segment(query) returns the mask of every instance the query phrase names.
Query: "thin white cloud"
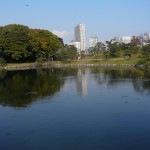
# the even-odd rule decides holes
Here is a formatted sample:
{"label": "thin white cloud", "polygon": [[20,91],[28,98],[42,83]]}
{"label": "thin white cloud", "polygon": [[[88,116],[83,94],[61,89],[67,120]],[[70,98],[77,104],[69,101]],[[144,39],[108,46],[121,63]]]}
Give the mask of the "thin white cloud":
{"label": "thin white cloud", "polygon": [[69,35],[69,32],[65,31],[66,30],[61,31],[57,30],[54,30],[51,32],[59,37],[63,38]]}

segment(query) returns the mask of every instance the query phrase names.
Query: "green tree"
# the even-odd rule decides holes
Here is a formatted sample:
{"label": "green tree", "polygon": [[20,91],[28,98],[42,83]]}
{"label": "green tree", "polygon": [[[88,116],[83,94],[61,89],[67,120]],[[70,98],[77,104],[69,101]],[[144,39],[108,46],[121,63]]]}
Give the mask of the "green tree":
{"label": "green tree", "polygon": [[71,45],[65,45],[65,47],[66,48],[62,49],[61,53],[58,54],[57,57],[59,60],[67,61],[68,60],[73,60],[77,59],[77,48]]}
{"label": "green tree", "polygon": [[107,48],[109,51],[109,55],[112,57],[118,57],[119,55],[119,51],[121,50],[120,43],[116,42],[115,43],[113,39],[109,41],[106,41],[107,47]]}
{"label": "green tree", "polygon": [[94,47],[90,47],[89,49],[89,53],[92,55],[96,55],[103,52],[103,50],[104,52],[106,48],[104,43],[100,42],[98,42]]}
{"label": "green tree", "polygon": [[98,42],[95,47],[96,47],[96,48],[98,52],[99,53],[105,51],[106,48],[104,43],[100,42]]}
{"label": "green tree", "polygon": [[5,59],[0,57],[0,67],[2,67],[6,65],[6,60]]}
{"label": "green tree", "polygon": [[121,43],[120,47],[121,45],[121,49],[123,52],[124,59],[131,59],[131,52],[130,47],[130,43],[128,44],[124,43]]}
{"label": "green tree", "polygon": [[3,54],[1,54],[7,61],[8,62],[12,62],[17,61],[15,62],[25,61],[27,57],[31,54],[28,50],[29,45],[28,40],[28,34],[29,28],[27,26],[12,24],[10,25],[8,25],[2,28],[1,27],[0,36],[0,47],[2,51]]}
{"label": "green tree", "polygon": [[150,44],[148,44],[142,47],[142,53],[144,57],[150,57]]}
{"label": "green tree", "polygon": [[12,25],[7,25],[3,27],[0,27],[0,57],[4,58],[7,62],[33,62],[37,60],[37,59],[41,59],[41,60],[45,59],[45,60],[49,58],[50,56],[51,55],[60,49],[64,47],[63,43],[63,39],[60,38],[55,35],[47,30],[33,29],[29,29],[29,27],[22,25],[14,24],[10,24]]}
{"label": "green tree", "polygon": [[61,48],[63,48],[62,41],[63,43],[62,39],[60,42],[60,40],[57,36],[46,30],[34,29],[32,30],[30,30],[29,35],[29,40],[33,54],[35,57],[35,59],[40,59],[38,58],[45,59],[49,59],[51,55],[52,55]]}
{"label": "green tree", "polygon": [[132,53],[136,53],[141,47],[141,41],[139,37],[137,37],[133,36],[131,41],[130,44],[130,50]]}
{"label": "green tree", "polygon": [[108,50],[104,50],[103,53],[104,59],[107,60],[108,60],[109,55],[109,51]]}

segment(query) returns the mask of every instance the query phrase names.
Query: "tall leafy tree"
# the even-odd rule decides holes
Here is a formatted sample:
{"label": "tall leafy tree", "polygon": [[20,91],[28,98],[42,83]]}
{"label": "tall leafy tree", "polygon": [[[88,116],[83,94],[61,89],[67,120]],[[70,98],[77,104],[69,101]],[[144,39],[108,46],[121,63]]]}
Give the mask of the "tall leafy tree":
{"label": "tall leafy tree", "polygon": [[127,59],[125,58],[130,59],[131,59],[131,53],[130,46],[130,42],[129,44],[123,43],[121,43],[120,47],[121,45],[121,49],[123,52],[124,59]]}
{"label": "tall leafy tree", "polygon": [[132,53],[135,53],[140,49],[141,45],[141,41],[139,37],[137,37],[133,36],[131,41],[130,44],[130,49]]}
{"label": "tall leafy tree", "polygon": [[63,48],[63,40],[47,30],[34,29],[30,29],[29,27],[22,25],[14,24],[10,24],[12,25],[7,25],[3,27],[0,27],[0,57],[4,58],[7,62],[32,62],[38,59],[48,59],[50,56],[61,48]]}
{"label": "tall leafy tree", "polygon": [[63,47],[62,42],[57,36],[46,30],[34,29],[35,30],[30,30],[29,35],[29,40],[30,38],[29,42],[33,53],[36,59],[40,58],[43,59],[47,59],[57,51],[61,48]]}
{"label": "tall leafy tree", "polygon": [[89,53],[91,53],[93,55],[99,54],[100,53],[104,51],[105,51],[106,48],[104,43],[100,42],[98,42],[94,47],[90,47],[89,49]]}
{"label": "tall leafy tree", "polygon": [[65,45],[65,48],[61,50],[61,51],[57,56],[56,54],[57,58],[59,58],[61,60],[73,60],[77,59],[77,48],[71,45]]}
{"label": "tall leafy tree", "polygon": [[9,62],[18,61],[18,62],[23,61],[30,55],[30,54],[28,50],[29,43],[28,42],[28,34],[29,28],[27,26],[12,24],[6,26],[1,29],[0,36],[2,39],[3,43],[0,42],[0,46],[2,49],[4,58]]}
{"label": "tall leafy tree", "polygon": [[107,48],[109,51],[109,55],[112,57],[118,57],[119,55],[119,51],[121,50],[120,47],[120,43],[116,42],[115,43],[113,39],[109,41],[107,41],[106,40]]}

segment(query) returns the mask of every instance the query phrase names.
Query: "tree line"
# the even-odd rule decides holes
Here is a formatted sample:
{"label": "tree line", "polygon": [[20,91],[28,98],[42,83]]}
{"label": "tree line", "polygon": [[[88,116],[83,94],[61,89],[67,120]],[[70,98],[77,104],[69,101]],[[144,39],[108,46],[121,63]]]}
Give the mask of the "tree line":
{"label": "tree line", "polygon": [[47,30],[39,29],[31,29],[27,26],[16,24],[11,24],[4,26],[0,26],[0,62],[13,63],[33,62],[38,61],[56,59],[62,60],[70,58],[73,59],[75,58],[77,54],[77,50],[75,47],[71,46],[65,46],[62,39],[58,37],[51,32]]}
{"label": "tree line", "polygon": [[114,58],[121,57],[123,56],[124,58],[131,59],[133,54],[140,53],[141,55],[141,63],[145,61],[150,61],[150,40],[146,41],[146,44],[144,45],[143,46],[142,39],[143,38],[139,37],[133,36],[130,43],[127,44],[123,43],[115,42],[115,40],[113,39],[109,41],[106,41],[106,43],[98,42],[95,47],[93,47],[89,48],[89,54],[93,56],[97,55],[98,54],[103,54],[103,58],[106,60],[110,58]]}
{"label": "tree line", "polygon": [[[78,49],[73,46],[68,45],[64,45],[63,40],[63,39],[55,35],[51,32],[47,30],[39,29],[32,29],[27,26],[16,24],[11,24],[4,26],[0,26],[0,64],[7,63],[19,63],[41,61],[58,60],[62,61],[71,60],[77,59],[79,55],[83,58],[84,58],[84,52],[79,53],[78,55],[77,50]],[[88,53],[91,56],[95,56],[99,54],[102,54],[104,59],[106,60],[110,58],[122,57],[122,56],[126,59],[131,59],[133,54],[140,53],[141,55],[141,64],[146,62],[150,62],[150,41],[146,41],[146,45],[142,45],[142,38],[133,36],[131,42],[127,44],[123,43],[115,42],[115,40],[113,39],[104,43],[100,42],[99,41],[95,47],[93,47],[89,48]]]}

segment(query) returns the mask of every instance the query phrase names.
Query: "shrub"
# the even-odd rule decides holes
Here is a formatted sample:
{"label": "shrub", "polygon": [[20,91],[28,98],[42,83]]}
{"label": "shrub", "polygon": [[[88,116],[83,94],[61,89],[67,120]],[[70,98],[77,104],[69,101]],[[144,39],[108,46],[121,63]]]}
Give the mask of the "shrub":
{"label": "shrub", "polygon": [[0,67],[4,67],[7,63],[5,59],[0,57]]}

